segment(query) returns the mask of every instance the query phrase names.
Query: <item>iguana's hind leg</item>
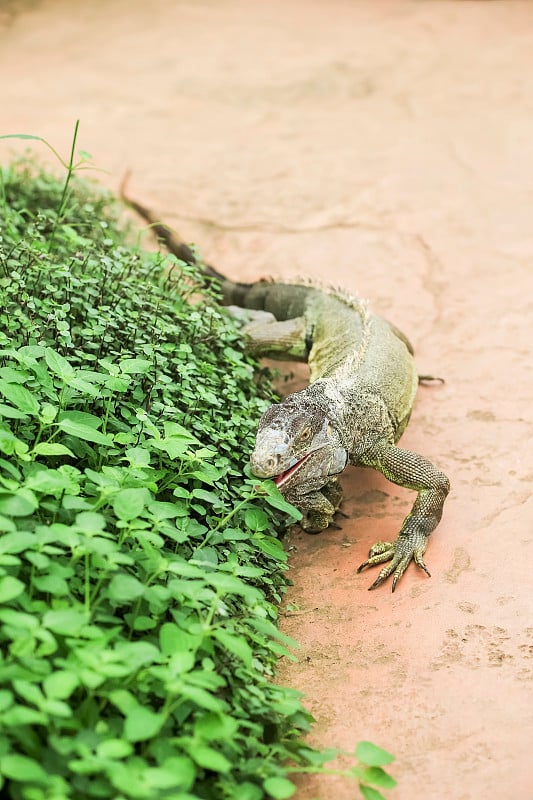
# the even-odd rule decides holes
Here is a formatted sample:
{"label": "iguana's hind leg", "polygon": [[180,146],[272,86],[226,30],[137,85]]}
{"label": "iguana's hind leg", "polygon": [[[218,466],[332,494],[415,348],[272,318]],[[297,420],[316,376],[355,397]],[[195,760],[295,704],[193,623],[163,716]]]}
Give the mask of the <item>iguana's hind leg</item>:
{"label": "iguana's hind leg", "polygon": [[376,588],[393,574],[392,592],[412,559],[429,575],[430,574],[423,560],[429,536],[441,519],[444,502],[450,488],[448,477],[436,468],[430,461],[415,453],[384,443],[360,463],[366,466],[371,466],[382,472],[388,479],[397,484],[418,491],[418,496],[410,512],[405,519],[397,539],[393,543],[379,542],[370,550],[369,557],[358,569],[358,573],[366,567],[389,562],[380,572],[370,589]]}

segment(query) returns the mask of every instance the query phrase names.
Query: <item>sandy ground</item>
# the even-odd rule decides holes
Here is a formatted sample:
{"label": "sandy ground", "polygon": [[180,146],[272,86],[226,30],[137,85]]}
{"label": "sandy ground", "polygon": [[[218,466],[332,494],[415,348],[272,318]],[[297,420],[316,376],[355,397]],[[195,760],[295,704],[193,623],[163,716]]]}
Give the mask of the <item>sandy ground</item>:
{"label": "sandy ground", "polygon": [[[0,6],[0,118],[2,131],[41,134],[67,155],[75,118],[81,118],[80,147],[91,152],[106,184],[115,189],[126,167],[133,169],[132,191],[202,247],[206,257],[236,278],[251,279],[268,274],[313,276],[358,291],[408,333],[416,346],[420,370],[445,376],[445,387],[423,388],[403,444],[430,457],[451,476],[453,489],[426,556],[432,579],[411,567],[393,596],[388,586],[369,594],[370,574],[354,571],[375,539],[394,537],[414,497],[371,472],[349,469],[344,480],[347,514],[341,528],[317,536],[291,535],[293,585],[282,627],[303,644],[296,664],[281,663],[279,679],[305,691],[307,704],[318,719],[311,741],[351,749],[360,738],[377,742],[397,755],[395,800],[505,798],[528,800],[533,797],[533,601],[531,588],[533,459],[531,454],[533,241],[533,2],[277,0],[262,3],[243,0],[98,0],[74,4],[69,0],[4,1]],[[298,800],[353,798],[353,788],[342,779],[306,778],[300,785]],[[0,158],[7,159],[13,144],[0,141]]]}

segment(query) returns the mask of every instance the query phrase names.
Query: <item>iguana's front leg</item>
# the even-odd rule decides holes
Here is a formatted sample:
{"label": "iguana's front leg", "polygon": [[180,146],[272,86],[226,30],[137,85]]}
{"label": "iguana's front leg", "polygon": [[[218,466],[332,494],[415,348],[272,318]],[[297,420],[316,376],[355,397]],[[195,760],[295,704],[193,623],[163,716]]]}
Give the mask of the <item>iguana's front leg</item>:
{"label": "iguana's front leg", "polygon": [[308,533],[319,533],[327,528],[331,525],[338,506],[335,505],[326,495],[327,490],[322,490],[303,493],[296,488],[284,494],[285,499],[294,505],[302,512],[303,516],[298,524]]}
{"label": "iguana's front leg", "polygon": [[429,536],[441,519],[444,502],[450,488],[448,477],[426,459],[418,454],[384,442],[368,456],[361,459],[360,463],[364,466],[370,466],[379,470],[391,481],[401,486],[418,491],[418,495],[411,511],[405,519],[397,539],[393,542],[379,542],[370,550],[369,557],[358,569],[358,573],[368,566],[389,562],[380,572],[370,589],[377,588],[393,573],[392,592],[412,559],[429,575],[430,574],[423,559]]}

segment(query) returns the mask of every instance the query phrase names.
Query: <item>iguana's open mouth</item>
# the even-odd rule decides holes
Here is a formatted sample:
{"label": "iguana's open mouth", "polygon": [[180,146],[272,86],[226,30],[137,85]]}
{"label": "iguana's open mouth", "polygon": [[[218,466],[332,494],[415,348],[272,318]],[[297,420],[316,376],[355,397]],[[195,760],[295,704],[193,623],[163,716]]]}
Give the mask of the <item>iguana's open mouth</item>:
{"label": "iguana's open mouth", "polygon": [[278,475],[279,476],[274,477],[274,482],[278,488],[286,482],[307,460],[315,451],[311,451],[305,455],[291,467]]}

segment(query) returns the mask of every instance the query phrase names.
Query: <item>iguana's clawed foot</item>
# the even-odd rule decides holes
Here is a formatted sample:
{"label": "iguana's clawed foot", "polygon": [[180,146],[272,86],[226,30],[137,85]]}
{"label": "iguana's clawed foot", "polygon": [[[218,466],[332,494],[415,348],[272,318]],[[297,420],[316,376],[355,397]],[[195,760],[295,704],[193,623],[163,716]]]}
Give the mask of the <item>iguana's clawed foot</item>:
{"label": "iguana's clawed foot", "polygon": [[303,517],[299,524],[305,532],[312,534],[317,534],[328,528],[335,528],[340,529],[339,525],[334,522],[335,514],[339,513],[339,508],[342,498],[342,489],[337,479],[333,478],[318,492],[306,496],[308,507],[304,510],[303,504],[301,500],[295,504],[300,506],[303,512]]}
{"label": "iguana's clawed foot", "polygon": [[342,530],[342,526],[335,522],[335,516],[340,513],[338,509],[332,514],[325,514],[321,512],[310,511],[305,514],[299,524],[306,533],[311,534],[317,534],[327,529],[333,529]]}
{"label": "iguana's clawed foot", "polygon": [[318,510],[307,510],[299,524],[306,533],[313,534],[317,534],[323,531],[329,527],[333,527],[334,511]]}
{"label": "iguana's clawed foot", "polygon": [[427,537],[405,537],[401,536],[394,542],[377,542],[369,552],[369,558],[358,567],[358,573],[368,566],[373,566],[387,561],[390,562],[381,571],[369,590],[379,587],[391,574],[393,575],[392,590],[394,592],[397,584],[412,560],[430,577],[430,573],[423,559],[427,543]]}

